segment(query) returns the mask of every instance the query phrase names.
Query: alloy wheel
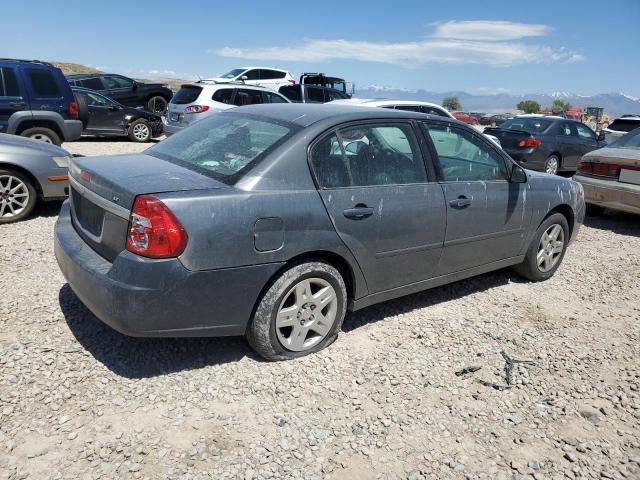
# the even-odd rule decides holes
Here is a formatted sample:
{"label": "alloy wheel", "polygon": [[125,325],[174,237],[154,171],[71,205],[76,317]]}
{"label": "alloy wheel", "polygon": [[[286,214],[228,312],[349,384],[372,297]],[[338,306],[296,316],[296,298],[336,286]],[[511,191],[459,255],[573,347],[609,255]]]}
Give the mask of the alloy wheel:
{"label": "alloy wheel", "polygon": [[149,128],[146,124],[142,123],[139,123],[133,126],[133,134],[136,139],[140,141],[146,141],[148,138],[150,134]]}
{"label": "alloy wheel", "polygon": [[10,218],[19,215],[27,206],[29,202],[29,191],[27,185],[18,178],[10,175],[0,175],[0,218]]}
{"label": "alloy wheel", "polygon": [[329,282],[321,278],[306,278],[293,285],[285,295],[276,313],[275,328],[277,337],[282,346],[291,351],[304,351],[312,348],[324,339],[330,332],[335,322],[338,309],[338,299],[335,291]]}
{"label": "alloy wheel", "polygon": [[561,258],[564,247],[564,231],[561,225],[557,224],[553,224],[546,229],[541,238],[538,249],[536,260],[537,267],[541,272],[545,273],[554,268]]}
{"label": "alloy wheel", "polygon": [[167,107],[167,103],[165,99],[161,97],[153,97],[151,101],[151,109],[150,109],[152,113],[161,114],[161,115],[165,113]]}
{"label": "alloy wheel", "polygon": [[545,168],[545,172],[551,174],[556,174],[558,170],[559,164],[558,159],[555,157],[551,157],[547,160]]}

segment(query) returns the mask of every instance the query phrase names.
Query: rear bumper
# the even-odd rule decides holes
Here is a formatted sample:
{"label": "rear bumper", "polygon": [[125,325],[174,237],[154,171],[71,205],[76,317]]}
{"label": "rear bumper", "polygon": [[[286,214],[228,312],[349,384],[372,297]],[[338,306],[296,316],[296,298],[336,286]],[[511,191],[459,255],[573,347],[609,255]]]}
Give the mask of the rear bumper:
{"label": "rear bumper", "polygon": [[165,120],[163,123],[163,131],[164,133],[167,137],[182,130],[187,127],[169,123]]}
{"label": "rear bumper", "polygon": [[79,120],[64,120],[63,131],[64,138],[63,141],[71,141],[79,139],[81,136],[83,128],[83,123]]}
{"label": "rear bumper", "polygon": [[525,149],[502,149],[515,161],[524,168],[539,171],[544,171],[545,164],[547,157],[545,153],[533,148]]}
{"label": "rear bumper", "polygon": [[271,264],[195,272],[187,270],[178,259],[154,260],[141,257],[127,251],[121,252],[111,264],[88,246],[77,233],[71,222],[69,204],[65,201],[55,227],[55,254],[59,265],[71,288],[92,313],[105,323],[121,333],[132,336],[149,337],[218,336],[244,334],[255,303],[262,289],[281,264]]}
{"label": "rear bumper", "polygon": [[621,183],[613,180],[609,180],[594,178],[578,174],[572,178],[583,186],[585,202],[603,207],[622,211],[630,213],[640,214],[640,185]]}

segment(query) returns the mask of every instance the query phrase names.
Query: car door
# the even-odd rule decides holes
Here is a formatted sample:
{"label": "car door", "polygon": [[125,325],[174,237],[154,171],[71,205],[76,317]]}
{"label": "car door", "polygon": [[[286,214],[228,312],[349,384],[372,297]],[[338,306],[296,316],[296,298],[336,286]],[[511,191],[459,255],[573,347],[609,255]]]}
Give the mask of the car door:
{"label": "car door", "polygon": [[0,67],[0,133],[6,133],[9,119],[13,113],[27,109],[27,100],[25,96],[24,88],[21,88],[17,74],[14,67]]}
{"label": "car door", "polygon": [[324,88],[320,87],[312,86],[305,86],[305,103],[325,103],[326,101],[324,93]]}
{"label": "car door", "polygon": [[136,93],[137,86],[134,80],[120,75],[105,75],[102,79],[105,87],[104,94],[122,104],[129,106],[138,106],[141,104]]}
{"label": "car door", "polygon": [[524,241],[524,227],[528,221],[525,209],[526,197],[526,184],[509,181],[510,163],[490,142],[470,129],[450,124],[437,122],[426,122],[422,124],[435,152],[437,168],[446,203],[446,231],[443,252],[440,264],[440,274],[452,273],[517,256]]}
{"label": "car door", "polygon": [[593,130],[586,125],[585,125],[576,121],[575,126],[577,133],[578,140],[577,147],[577,153],[576,164],[572,166],[575,168],[583,155],[598,148],[597,136]]}
{"label": "car door", "polygon": [[[48,67],[42,67],[35,65],[30,65],[23,68],[26,78],[26,82],[29,92],[30,104],[31,110],[47,110],[66,114],[67,107],[63,101],[64,97],[62,87]],[[69,88],[67,82],[64,81],[66,88]]]}
{"label": "car door", "polygon": [[370,294],[391,289],[435,276],[442,248],[445,230],[445,208],[442,190],[437,182],[428,180],[418,136],[411,122],[381,121],[349,125],[325,135],[311,147],[311,163],[321,197],[339,236],[354,255],[366,277]]}
{"label": "car door", "polygon": [[86,133],[103,134],[123,134],[125,129],[124,122],[124,115],[121,107],[110,99],[95,92],[80,91],[76,90],[74,94],[83,96],[86,101],[88,113],[88,120],[85,129]]}
{"label": "car door", "polygon": [[561,161],[561,167],[570,169],[576,167],[580,151],[579,144],[580,143],[574,121],[570,122],[559,122],[556,127],[557,129],[555,135],[559,152],[562,158]]}

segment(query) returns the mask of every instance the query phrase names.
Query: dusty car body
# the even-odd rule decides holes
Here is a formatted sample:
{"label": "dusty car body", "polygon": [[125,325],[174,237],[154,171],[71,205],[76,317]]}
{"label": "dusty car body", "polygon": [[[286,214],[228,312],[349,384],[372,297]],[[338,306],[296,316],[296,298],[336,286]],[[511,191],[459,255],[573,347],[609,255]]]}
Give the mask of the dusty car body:
{"label": "dusty car body", "polygon": [[[306,354],[328,345],[338,332],[346,310],[351,310],[504,267],[540,262],[539,281],[552,275],[583,219],[584,205],[581,186],[571,180],[523,170],[483,135],[455,120],[396,110],[297,104],[242,107],[203,120],[140,154],[75,159],[70,168],[71,194],[56,223],[55,250],[58,263],[73,291],[100,319],[125,334],[137,336],[210,336],[247,334],[252,346],[268,359],[281,359]],[[154,241],[151,209],[163,220],[164,246],[174,253],[151,259],[144,249]]]}
{"label": "dusty car body", "polygon": [[622,137],[606,147],[586,154],[578,165],[578,172],[573,178],[583,186],[588,214],[598,215],[606,208],[632,213],[640,214],[640,127]]}

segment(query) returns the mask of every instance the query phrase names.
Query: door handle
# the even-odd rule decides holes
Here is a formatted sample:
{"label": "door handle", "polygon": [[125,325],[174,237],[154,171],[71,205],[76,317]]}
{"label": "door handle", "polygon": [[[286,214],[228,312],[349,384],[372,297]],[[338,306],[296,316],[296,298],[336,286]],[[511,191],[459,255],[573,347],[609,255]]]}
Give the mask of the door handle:
{"label": "door handle", "polygon": [[373,214],[374,209],[363,204],[359,204],[352,208],[346,209],[343,212],[344,216],[351,219],[360,220],[368,217]]}
{"label": "door handle", "polygon": [[452,207],[458,209],[462,209],[468,207],[472,203],[471,199],[468,198],[464,196],[461,196],[456,199],[450,201],[449,204]]}

